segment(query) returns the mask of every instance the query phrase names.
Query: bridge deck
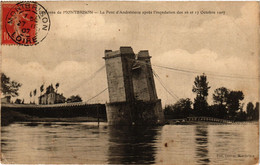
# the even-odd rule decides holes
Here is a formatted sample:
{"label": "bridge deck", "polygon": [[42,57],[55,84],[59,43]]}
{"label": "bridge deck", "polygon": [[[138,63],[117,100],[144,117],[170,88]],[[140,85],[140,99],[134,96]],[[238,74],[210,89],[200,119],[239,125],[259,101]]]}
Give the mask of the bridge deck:
{"label": "bridge deck", "polygon": [[233,121],[228,120],[224,119],[220,119],[211,117],[205,117],[201,116],[203,117],[189,117],[181,119],[176,119],[173,121],[178,122],[176,121],[180,122],[195,121],[200,121],[211,122],[226,123],[232,123]]}
{"label": "bridge deck", "polygon": [[68,107],[83,106],[92,105],[94,104],[89,104],[85,102],[77,102],[73,103],[66,103],[54,104],[44,105],[28,104],[2,104],[1,107],[16,108],[43,108],[58,107]]}

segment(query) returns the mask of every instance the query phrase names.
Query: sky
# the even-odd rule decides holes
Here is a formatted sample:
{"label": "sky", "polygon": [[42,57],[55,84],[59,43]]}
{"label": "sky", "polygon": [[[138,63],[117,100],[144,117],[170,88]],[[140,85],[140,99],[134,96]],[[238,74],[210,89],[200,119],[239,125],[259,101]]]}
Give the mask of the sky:
{"label": "sky", "polygon": [[[195,77],[204,73],[208,76],[209,88],[208,102],[212,104],[212,94],[216,88],[224,86],[231,90],[242,90],[245,96],[244,103],[251,101],[256,103],[259,99],[259,4],[255,2],[72,2],[39,2],[49,11],[61,11],[63,14],[50,14],[51,26],[48,35],[42,42],[35,46],[2,45],[1,55],[2,59],[1,67],[3,72],[13,79],[23,84],[19,91],[18,98],[25,99],[25,103],[30,101],[29,93],[37,88],[39,97],[39,88],[43,83],[46,87],[52,83],[54,85],[59,82],[58,92],[67,97],[78,94],[86,101],[107,87],[106,72],[104,68],[98,74],[94,73],[105,65],[103,58],[105,49],[118,50],[120,46],[131,46],[136,54],[141,50],[148,50],[152,57],[151,62],[156,65],[192,71],[192,73],[176,71],[153,66],[154,71],[158,74],[165,85],[177,98],[173,97],[165,91],[159,82],[155,79],[157,93],[163,104],[174,104],[179,98],[189,98],[193,101],[195,94],[191,92]],[[225,14],[187,14],[161,15],[157,14],[147,15],[123,14],[119,15],[113,14],[66,14],[62,12],[71,10],[115,11],[190,11],[225,11]],[[90,102],[108,102],[108,90]]]}

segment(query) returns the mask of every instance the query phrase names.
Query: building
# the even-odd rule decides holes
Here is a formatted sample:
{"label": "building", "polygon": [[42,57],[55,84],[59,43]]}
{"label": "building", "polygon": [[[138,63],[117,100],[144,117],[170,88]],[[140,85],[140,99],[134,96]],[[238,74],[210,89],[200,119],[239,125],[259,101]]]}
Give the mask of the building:
{"label": "building", "polygon": [[1,99],[1,103],[3,104],[7,104],[11,102],[11,96],[6,96],[2,98]]}
{"label": "building", "polygon": [[134,124],[159,124],[164,122],[164,117],[161,104],[161,100],[157,96],[150,59],[149,52],[146,50],[141,51],[137,54],[134,53],[131,47],[120,47],[120,49],[116,51],[109,50],[105,50],[105,61],[107,76],[108,87],[109,95],[109,99],[110,103],[106,104],[107,116],[109,124],[127,124],[125,125]]}
{"label": "building", "polygon": [[46,92],[43,95],[39,96],[39,104],[46,105],[46,104],[50,104],[65,103],[66,99],[63,95],[56,92],[55,91],[53,87],[53,85],[51,85],[46,88]]}

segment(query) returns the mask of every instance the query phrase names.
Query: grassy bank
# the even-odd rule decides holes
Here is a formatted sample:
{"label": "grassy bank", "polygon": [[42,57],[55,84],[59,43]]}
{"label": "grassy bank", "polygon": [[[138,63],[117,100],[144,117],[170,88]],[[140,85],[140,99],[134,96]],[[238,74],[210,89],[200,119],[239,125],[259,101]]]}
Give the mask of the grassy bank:
{"label": "grassy bank", "polygon": [[10,110],[11,111],[1,111],[1,126],[5,126],[10,124],[16,121],[27,121],[32,119],[34,117],[27,115],[14,111]]}

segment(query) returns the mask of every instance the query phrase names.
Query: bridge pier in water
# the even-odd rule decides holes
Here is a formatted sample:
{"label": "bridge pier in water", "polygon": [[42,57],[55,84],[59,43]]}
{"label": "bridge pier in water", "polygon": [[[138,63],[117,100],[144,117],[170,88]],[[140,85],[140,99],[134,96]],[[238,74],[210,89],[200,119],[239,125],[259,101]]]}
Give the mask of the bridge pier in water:
{"label": "bridge pier in water", "polygon": [[137,54],[134,53],[131,47],[120,47],[120,49],[116,51],[109,50],[105,50],[105,63],[106,67],[109,97],[110,102],[106,104],[106,109],[108,124],[111,125],[151,125],[164,124],[164,115],[162,109],[161,100],[157,98],[150,58],[149,54],[147,50],[141,51]]}

